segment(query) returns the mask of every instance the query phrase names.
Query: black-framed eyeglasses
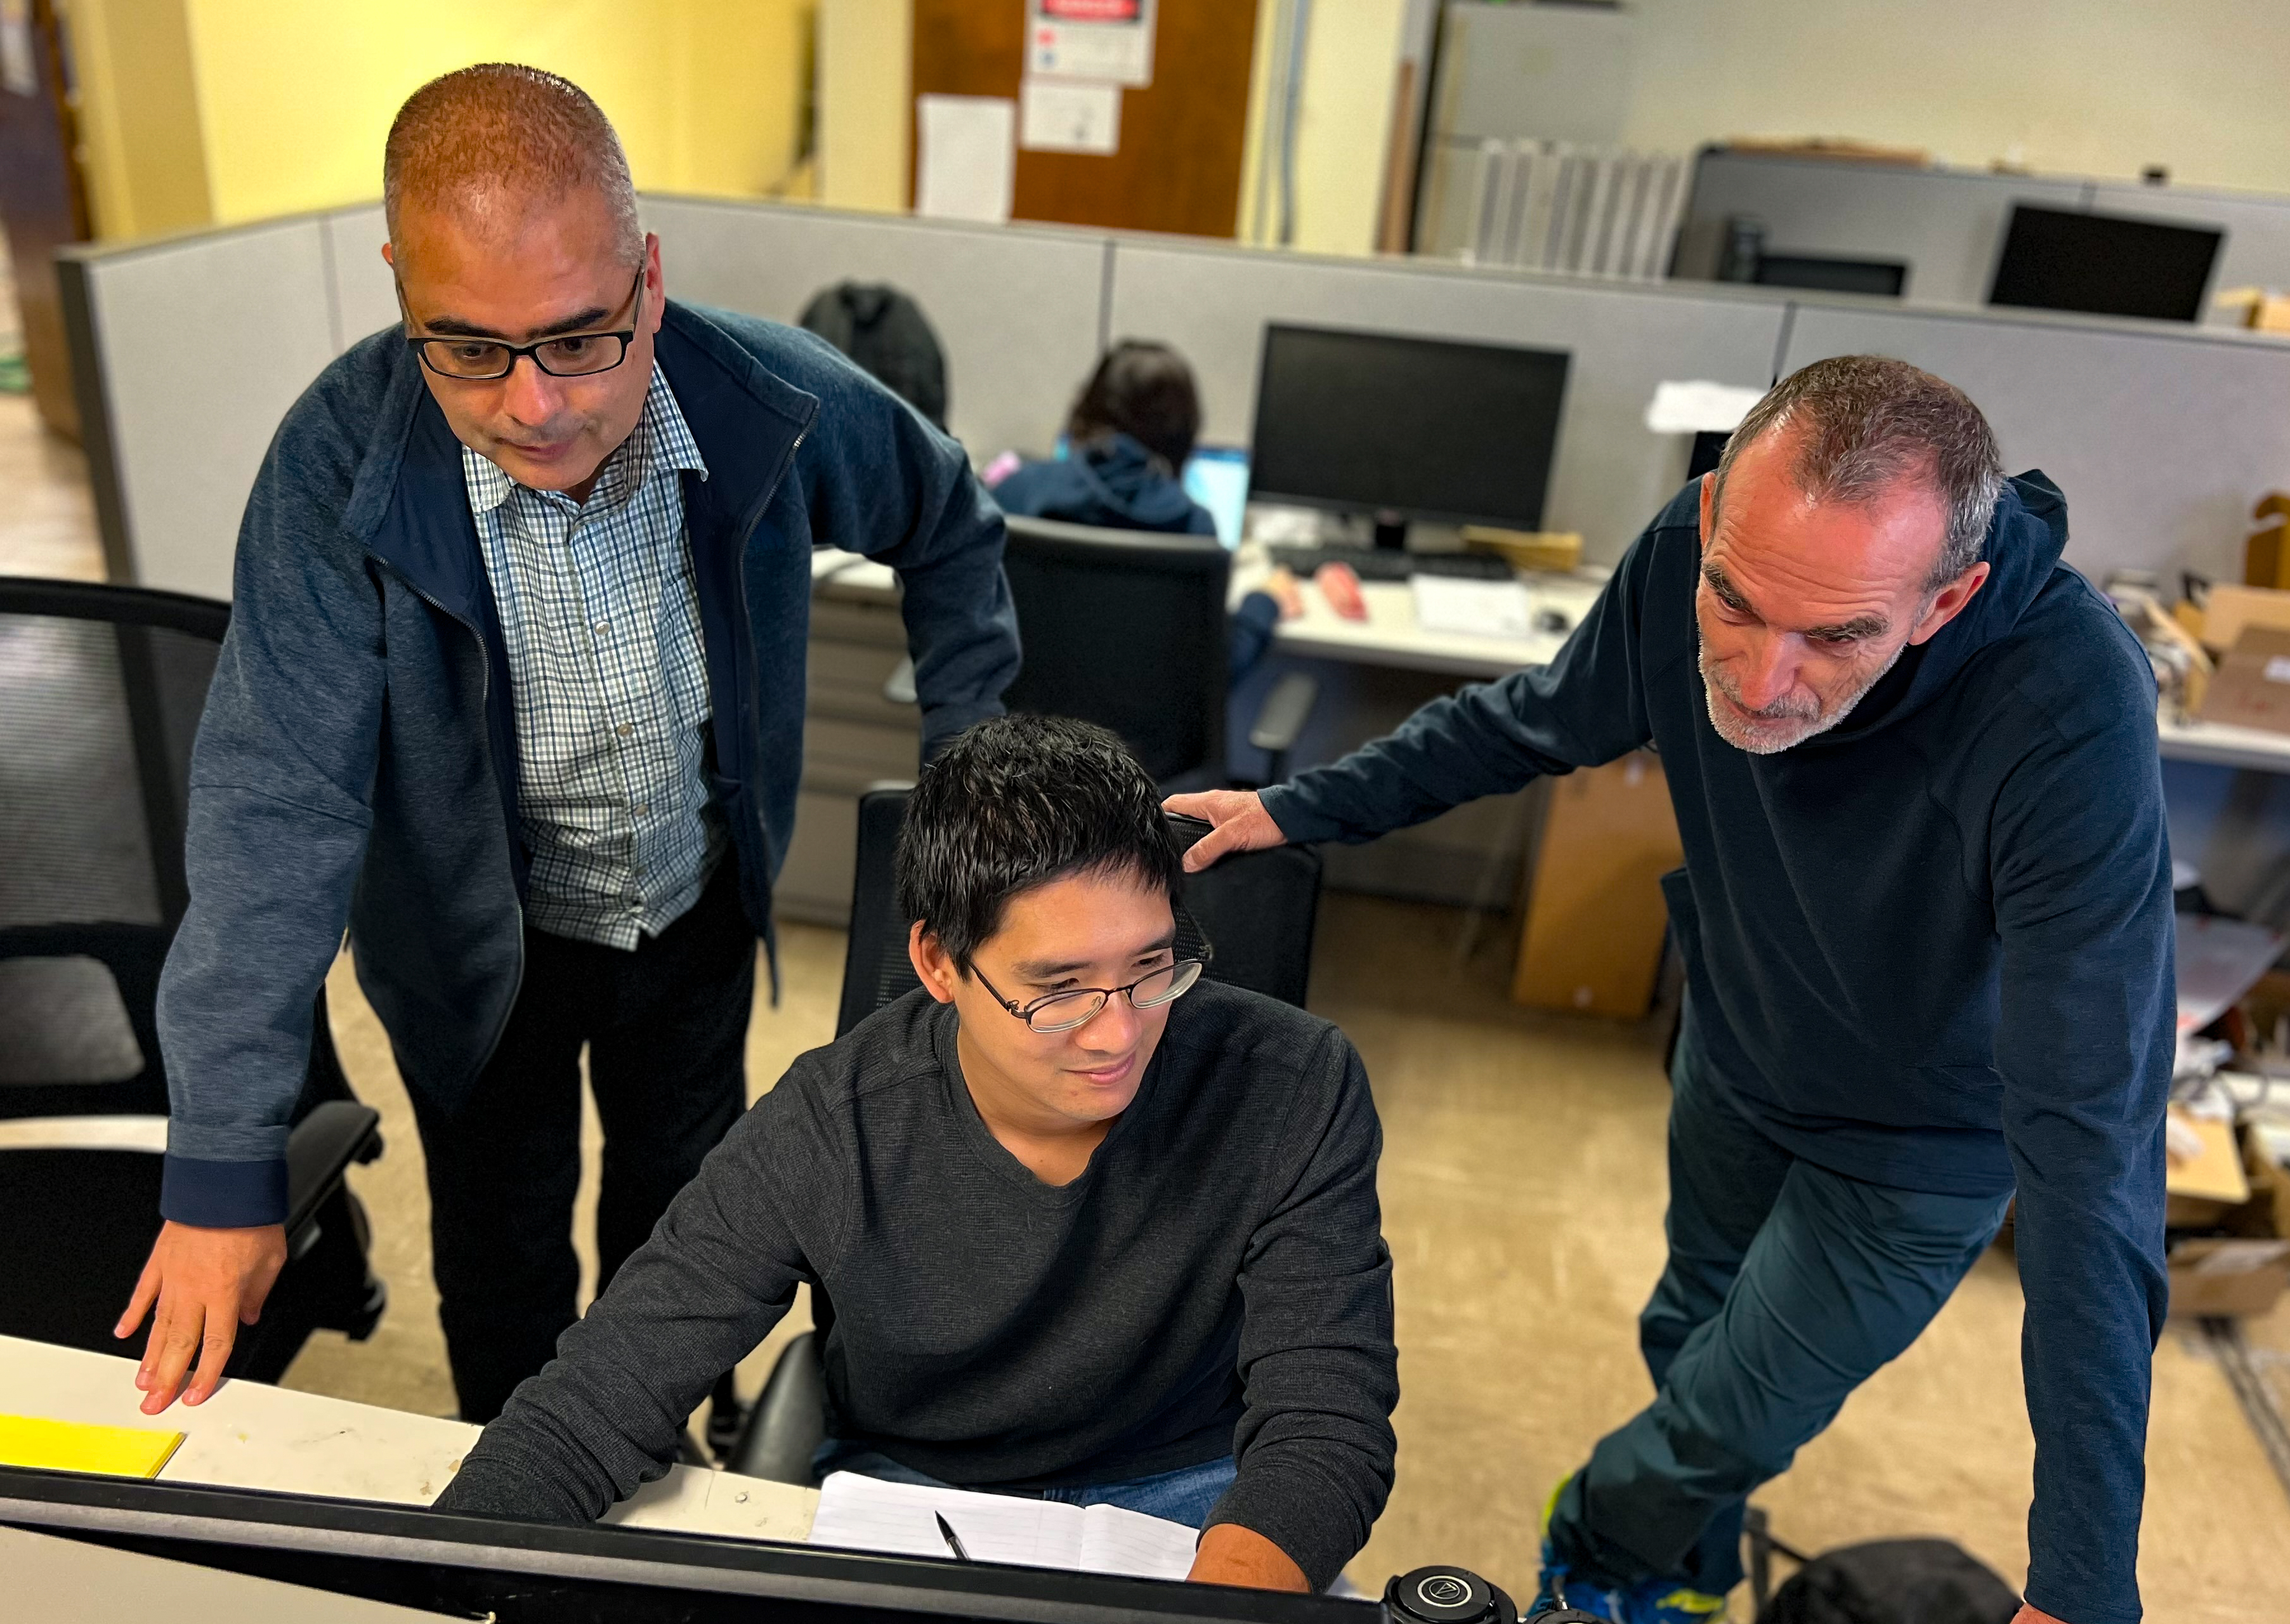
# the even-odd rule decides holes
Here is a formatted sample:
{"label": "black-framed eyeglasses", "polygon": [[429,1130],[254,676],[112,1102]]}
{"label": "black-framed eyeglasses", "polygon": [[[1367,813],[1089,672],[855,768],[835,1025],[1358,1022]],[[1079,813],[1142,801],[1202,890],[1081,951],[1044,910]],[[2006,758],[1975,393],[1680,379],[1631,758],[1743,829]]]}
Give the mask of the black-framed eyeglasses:
{"label": "black-framed eyeglasses", "polygon": [[1124,987],[1107,988],[1071,988],[1050,994],[1022,1005],[1003,995],[973,964],[973,969],[981,984],[1008,1013],[1025,1021],[1035,1033],[1053,1034],[1074,1029],[1093,1020],[1114,995],[1126,995],[1134,1009],[1144,1011],[1170,1004],[1194,988],[1205,968],[1204,959],[1191,958],[1174,961]]}
{"label": "black-framed eyeglasses", "polygon": [[[518,357],[530,357],[541,372],[558,377],[589,376],[613,369],[622,363],[637,330],[634,324],[624,330],[564,335],[522,346],[476,337],[410,336],[407,340],[425,365],[444,377],[469,381],[498,380],[509,375]],[[645,269],[639,267],[632,291],[631,324],[640,323]]]}

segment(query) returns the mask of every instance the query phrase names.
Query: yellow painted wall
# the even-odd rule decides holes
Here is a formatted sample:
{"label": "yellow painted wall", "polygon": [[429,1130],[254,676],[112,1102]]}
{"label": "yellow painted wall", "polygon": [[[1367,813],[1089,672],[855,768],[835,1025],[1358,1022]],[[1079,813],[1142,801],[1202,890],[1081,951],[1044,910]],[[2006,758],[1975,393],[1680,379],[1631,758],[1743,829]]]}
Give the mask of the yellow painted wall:
{"label": "yellow painted wall", "polygon": [[911,0],[819,0],[819,197],[832,206],[897,212],[909,207],[908,100],[911,81]]}
{"label": "yellow painted wall", "polygon": [[62,9],[79,84],[79,126],[91,206],[99,238],[114,239],[204,227],[213,220],[184,0],[68,0]]}
{"label": "yellow painted wall", "polygon": [[1294,236],[1291,245],[1301,251],[1364,255],[1374,250],[1386,164],[1406,0],[1324,0],[1310,9],[1296,139]]}
{"label": "yellow painted wall", "polygon": [[[115,49],[143,26],[176,25],[188,56],[198,136],[196,145],[213,222],[228,223],[352,203],[378,196],[387,125],[405,96],[431,76],[478,60],[518,60],[565,75],[593,94],[620,132],[640,188],[738,196],[761,196],[786,180],[795,163],[807,64],[802,47],[814,0],[72,0],[93,14]],[[89,85],[92,130],[114,131],[119,156],[91,154],[94,168],[134,169],[137,108],[155,76],[124,74]],[[115,195],[135,195],[124,182],[104,182]]]}

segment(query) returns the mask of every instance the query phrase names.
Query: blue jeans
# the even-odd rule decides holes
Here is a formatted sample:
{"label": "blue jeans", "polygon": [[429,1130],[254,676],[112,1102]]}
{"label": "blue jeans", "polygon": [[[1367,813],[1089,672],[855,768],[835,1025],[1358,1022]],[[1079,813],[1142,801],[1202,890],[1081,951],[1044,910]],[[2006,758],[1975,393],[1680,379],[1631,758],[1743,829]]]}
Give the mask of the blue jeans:
{"label": "blue jeans", "polygon": [[1909,1348],[1998,1232],[2009,1198],[1940,1196],[1864,1183],[1801,1161],[1767,1139],[1698,1069],[1690,1011],[1672,1071],[1667,1268],[1639,1321],[1642,1352],[1657,1392],[1651,1405],[1597,1444],[1588,1464],[1565,1484],[1549,1523],[1553,1556],[1578,1577],[1620,1586],[1661,1579],[1720,1596],[1742,1581],[1742,1517],[1749,1493],[1790,1466],[1797,1451],[1831,1422],[1851,1391]]}
{"label": "blue jeans", "polygon": [[[1130,1480],[1036,1492],[1033,1497],[1081,1506],[1109,1504],[1200,1529],[1237,1476],[1237,1461],[1229,1455],[1206,1462]],[[888,1481],[933,1487],[953,1487],[863,1445],[830,1438],[814,1454],[814,1469],[821,1477],[833,1471],[851,1471]]]}

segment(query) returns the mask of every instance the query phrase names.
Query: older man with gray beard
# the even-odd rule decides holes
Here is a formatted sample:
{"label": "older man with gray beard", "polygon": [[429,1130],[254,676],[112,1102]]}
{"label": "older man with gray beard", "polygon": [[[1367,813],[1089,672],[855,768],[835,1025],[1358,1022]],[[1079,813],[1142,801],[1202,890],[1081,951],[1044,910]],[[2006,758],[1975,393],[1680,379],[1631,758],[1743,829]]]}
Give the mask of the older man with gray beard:
{"label": "older man with gray beard", "polygon": [[2038,473],[2006,480],[1989,425],[1958,390],[1899,361],[1858,356],[1820,362],[1780,382],[1735,432],[1719,469],[1681,492],[1629,549],[1599,602],[1554,661],[1429,704],[1389,738],[1265,792],[1175,797],[1170,806],[1216,822],[1188,863],[1288,840],[1359,840],[1651,744],[1661,754],[1687,860],[1664,884],[1689,983],[1669,1132],[1669,1264],[1640,1321],[1655,1397],[1557,1487],[1546,1524],[1541,1609],[1565,1602],[1626,1624],[1710,1619],[1736,1582],[1744,1501],[1830,1422],[1854,1388],[1913,1342],[1992,1237],[2016,1193],[2026,1396],[2037,1444],[2025,1623],[2134,1624],[2150,1354],[2164,1316],[2162,1123],[2174,1032],[2170,881],[2149,666],[2107,601],[2061,559],[2068,532],[2063,496]]}

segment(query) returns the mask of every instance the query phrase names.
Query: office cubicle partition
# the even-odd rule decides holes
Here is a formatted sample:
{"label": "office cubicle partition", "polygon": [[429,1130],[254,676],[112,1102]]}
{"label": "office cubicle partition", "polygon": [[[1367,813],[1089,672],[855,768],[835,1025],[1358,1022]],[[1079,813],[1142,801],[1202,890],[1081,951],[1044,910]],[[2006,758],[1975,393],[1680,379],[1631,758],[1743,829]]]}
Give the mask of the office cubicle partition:
{"label": "office cubicle partition", "polygon": [[[1786,309],[1781,301],[1756,294],[1470,270],[1437,262],[1344,260],[1126,240],[1116,245],[1108,331],[1168,340],[1192,361],[1203,392],[1205,441],[1245,444],[1254,419],[1257,360],[1269,321],[1565,349],[1573,356],[1544,518],[1549,529],[1581,531],[1592,560],[1612,564],[1684,479],[1686,453],[1683,437],[1652,434],[1644,419],[1658,381],[1696,378],[1759,388],[1772,379]],[[1372,418],[1382,403],[1365,399],[1356,408]]]}
{"label": "office cubicle partition", "polygon": [[[2290,196],[2057,176],[1999,174],[1975,170],[1880,164],[1711,148],[1699,154],[1671,271],[1674,277],[1707,280],[1718,275],[1728,218],[1742,216],[1761,222],[1766,252],[1901,260],[1910,267],[1904,295],[1912,305],[1984,306],[2006,224],[2014,204],[2135,216],[2222,228],[2226,237],[2210,284],[2213,290],[2245,286],[2290,287]],[[2206,309],[2206,323],[2230,327],[2241,319],[2235,312]]]}
{"label": "office cubicle partition", "polygon": [[2040,467],[2066,492],[2071,526],[2068,559],[2098,580],[2112,570],[2189,567],[2227,579],[2240,579],[2242,544],[2253,503],[2268,491],[2290,486],[2290,344],[2259,335],[2233,335],[2163,324],[2064,318],[2025,313],[1958,314],[1809,305],[1795,312],[1783,357],[1788,371],[1830,355],[1875,352],[1901,357],[1958,384],[1980,404],[1997,431],[2009,472]]}
{"label": "office cubicle partition", "polygon": [[829,212],[798,205],[767,205],[653,196],[645,201],[645,223],[661,237],[664,280],[672,296],[792,323],[817,291],[845,279],[893,284],[913,295],[931,322],[948,356],[949,428],[981,463],[1005,449],[1046,450],[1098,355],[1109,241],[1100,232],[1030,226],[997,228]]}
{"label": "office cubicle partition", "polygon": [[1763,222],[1766,249],[1772,253],[1899,260],[1909,266],[1904,296],[1919,304],[1982,306],[2013,204],[2025,202],[2064,209],[2088,208],[2090,186],[2080,180],[1780,156],[1709,148],[1697,158],[1672,276],[1705,281],[1718,275],[1726,219],[1742,215]]}
{"label": "office cubicle partition", "polygon": [[[1415,260],[1344,260],[1141,236],[949,224],[799,206],[656,197],[645,200],[674,293],[789,321],[815,290],[843,276],[893,282],[917,295],[949,354],[952,427],[981,462],[1005,448],[1045,452],[1103,340],[1130,335],[1173,341],[1200,372],[1209,442],[1245,443],[1253,417],[1254,372],[1264,325],[1272,319],[1567,348],[1574,356],[1546,523],[1583,532],[1589,558],[1610,564],[1684,477],[1684,439],[1646,430],[1644,412],[1659,380],[1699,378],[1755,387],[1816,356],[1862,348],[1904,356],[1958,381],[1994,415],[2014,467],[2042,464],[2067,487],[2077,529],[2068,556],[2081,566],[2235,571],[2249,505],[2290,477],[2290,346],[2270,336],[2079,317],[1922,308],[1866,300],[1682,283],[1647,284],[1539,276]],[[379,209],[369,206],[159,241],[70,250],[63,266],[101,520],[115,579],[227,596],[238,516],[260,460],[285,408],[333,355],[396,316]]]}

